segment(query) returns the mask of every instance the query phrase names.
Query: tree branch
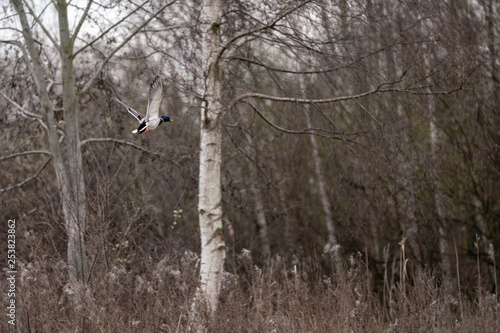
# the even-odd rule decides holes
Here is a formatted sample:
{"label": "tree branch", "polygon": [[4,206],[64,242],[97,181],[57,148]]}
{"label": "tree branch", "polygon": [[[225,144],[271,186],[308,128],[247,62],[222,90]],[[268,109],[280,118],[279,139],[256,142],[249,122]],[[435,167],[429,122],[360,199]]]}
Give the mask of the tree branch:
{"label": "tree branch", "polygon": [[22,47],[22,44],[20,42],[13,40],[0,40],[0,43],[9,44],[16,45],[14,46]]}
{"label": "tree branch", "polygon": [[60,50],[60,46],[59,45],[55,39],[50,33],[40,20],[26,0],[23,0],[24,4],[28,9],[28,10],[38,25],[40,25],[40,26],[46,35],[50,40],[54,46],[57,50]]}
{"label": "tree branch", "polygon": [[81,18],[71,37],[71,45],[73,46],[75,41],[82,26],[83,25],[88,14],[91,6],[93,2],[93,0],[89,0],[87,5]]}
{"label": "tree branch", "polygon": [[12,104],[20,111],[25,115],[28,116],[42,120],[42,116],[38,114],[32,113],[26,110],[21,106],[7,96],[4,92],[0,90],[0,94],[8,101]]}
{"label": "tree branch", "polygon": [[31,151],[26,151],[5,156],[1,157],[0,156],[0,161],[20,156],[23,156],[33,154],[40,154],[47,155],[51,157],[52,157],[52,154],[50,152],[42,150],[35,150]]}
{"label": "tree branch", "polygon": [[122,144],[130,146],[134,148],[145,152],[156,156],[162,156],[162,154],[160,153],[149,150],[141,146],[129,141],[111,138],[90,138],[88,139],[83,140],[80,142],[80,146],[82,146],[90,142],[113,142]]}
{"label": "tree branch", "polygon": [[[145,1],[144,3],[125,16],[114,24],[112,25],[93,40],[82,47],[78,50],[73,53],[73,58],[88,47],[92,46],[92,45],[103,37],[113,29],[117,26],[119,25],[136,12],[149,2],[150,1]],[[74,39],[76,39],[77,35],[75,33],[74,35]]]}
{"label": "tree branch", "polygon": [[10,30],[20,33],[22,33],[22,31],[18,29],[11,27],[0,27],[0,30]]}
{"label": "tree branch", "polygon": [[308,0],[301,2],[297,5],[288,9],[283,12],[277,13],[275,17],[268,23],[262,26],[246,32],[240,34],[234,37],[224,45],[219,53],[219,59],[221,59],[224,52],[229,49],[232,48],[227,54],[226,59],[230,59],[236,50],[242,45],[258,37],[262,33],[271,28],[278,22],[286,16],[313,0]]}
{"label": "tree branch", "polygon": [[[84,145],[85,144],[92,142],[111,142],[118,143],[130,146],[136,149],[147,153],[156,156],[160,157],[165,158],[164,154],[158,152],[152,151],[132,142],[124,140],[117,139],[111,138],[91,138],[83,140],[80,143],[80,147]],[[168,159],[168,161],[180,168],[183,169],[182,165],[175,161],[171,159]]]}
{"label": "tree branch", "polygon": [[32,180],[38,177],[40,174],[45,168],[49,163],[51,160],[51,158],[49,158],[37,172],[32,176],[16,184],[14,184],[2,189],[0,189],[0,193],[3,193],[13,189],[21,187]]}
{"label": "tree branch", "polygon": [[430,86],[422,86],[410,88],[381,88],[382,86],[392,84],[394,83],[383,83],[373,90],[358,94],[322,99],[311,99],[288,97],[275,96],[258,93],[249,93],[241,95],[232,102],[229,106],[230,109],[238,102],[242,101],[245,99],[252,98],[269,100],[281,102],[308,104],[316,104],[333,103],[348,100],[357,100],[377,93],[394,92],[411,94],[416,95],[448,95],[452,93],[463,89],[462,86],[446,91],[433,92],[431,91],[421,91]]}
{"label": "tree branch", "polygon": [[20,42],[12,40],[0,40],[0,43],[10,44],[19,47],[19,48],[23,54],[23,56],[25,60],[26,65],[31,73],[33,72],[33,67],[31,66],[30,59],[28,55],[28,52],[25,46]]}
{"label": "tree branch", "polygon": [[22,50],[26,65],[27,65],[34,79],[42,101],[42,107],[52,107],[48,93],[46,93],[46,84],[44,79],[45,75],[42,67],[42,63],[39,58],[38,53],[34,45],[35,44],[26,14],[21,0],[11,0],[18,15],[21,24],[26,47],[25,47],[20,43],[18,44]]}
{"label": "tree branch", "polygon": [[[333,132],[324,129],[312,128],[308,128],[300,130],[292,130],[281,127],[277,125],[272,122],[266,117],[264,115],[257,107],[250,102],[246,101],[242,101],[251,107],[258,115],[262,119],[269,125],[279,131],[289,134],[297,134],[302,135],[306,134],[308,135],[312,135],[339,140],[345,140],[347,139],[332,135],[328,135],[317,133],[321,131],[331,133]],[[351,140],[346,140],[349,141]]]}
{"label": "tree branch", "polygon": [[[153,19],[158,15],[167,7],[171,5],[177,1],[173,0],[162,7],[152,16],[131,33],[131,34],[107,56],[96,71],[88,81],[79,93],[79,97],[83,94],[89,89],[100,74],[109,61],[114,55],[117,52],[124,46],[145,26]],[[75,55],[81,51],[80,49]]]}
{"label": "tree branch", "polygon": [[47,126],[43,120],[43,118],[41,115],[33,113],[28,111],[23,107],[19,105],[14,101],[7,96],[3,91],[0,91],[0,94],[17,108],[20,112],[19,112],[22,116],[27,117],[31,117],[37,119],[37,120],[44,129],[47,130]]}
{"label": "tree branch", "polygon": [[333,72],[352,67],[363,60],[369,57],[385,51],[394,46],[398,44],[394,40],[394,43],[389,44],[381,48],[372,51],[360,56],[359,57],[344,65],[316,70],[292,70],[270,66],[262,62],[255,60],[247,58],[236,56],[230,58],[227,60],[236,60],[250,63],[259,66],[263,67],[268,70],[278,72],[293,74],[307,74],[305,75],[314,74],[320,74]]}

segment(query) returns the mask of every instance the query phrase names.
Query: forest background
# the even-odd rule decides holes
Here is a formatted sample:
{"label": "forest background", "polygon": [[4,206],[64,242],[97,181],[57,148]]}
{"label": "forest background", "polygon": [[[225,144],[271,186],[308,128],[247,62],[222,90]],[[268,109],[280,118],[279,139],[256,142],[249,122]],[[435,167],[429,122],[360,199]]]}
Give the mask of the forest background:
{"label": "forest background", "polygon": [[[16,219],[16,330],[2,318],[2,331],[149,332],[207,331],[212,332],[328,332],[500,331],[496,258],[500,248],[500,58],[500,4],[493,0],[401,1],[390,0],[284,1],[264,0],[242,1],[42,1],[15,0],[2,4],[0,20],[0,107],[1,218],[0,239],[8,240],[7,220]],[[139,137],[130,133],[138,124],[114,98],[145,112],[149,85],[157,74],[162,78],[165,96],[160,112],[175,120]],[[1,279],[3,305],[7,306],[8,281]],[[3,246],[0,265],[7,268],[7,248]]]}

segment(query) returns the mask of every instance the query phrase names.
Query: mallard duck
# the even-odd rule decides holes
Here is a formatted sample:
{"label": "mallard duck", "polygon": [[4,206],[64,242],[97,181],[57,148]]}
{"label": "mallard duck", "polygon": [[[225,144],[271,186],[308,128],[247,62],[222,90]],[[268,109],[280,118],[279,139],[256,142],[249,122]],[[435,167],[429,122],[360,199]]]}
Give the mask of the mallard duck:
{"label": "mallard duck", "polygon": [[159,117],[159,111],[163,95],[162,92],[163,89],[162,82],[159,76],[156,76],[150,87],[149,94],[146,116],[145,116],[131,108],[125,104],[115,97],[116,100],[126,108],[128,112],[136,118],[140,124],[138,128],[132,131],[132,133],[137,134],[141,134],[146,133],[151,130],[155,129],[164,122],[173,122],[168,116]]}

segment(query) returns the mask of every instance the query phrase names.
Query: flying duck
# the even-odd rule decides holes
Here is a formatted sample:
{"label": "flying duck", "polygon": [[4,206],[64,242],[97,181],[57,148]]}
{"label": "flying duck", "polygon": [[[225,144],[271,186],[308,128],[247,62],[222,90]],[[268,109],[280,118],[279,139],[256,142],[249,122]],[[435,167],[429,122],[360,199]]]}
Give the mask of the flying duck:
{"label": "flying duck", "polygon": [[146,116],[145,116],[131,108],[125,104],[115,97],[116,100],[126,108],[128,112],[136,118],[140,124],[138,128],[132,131],[132,133],[137,134],[142,134],[154,129],[158,127],[161,123],[166,122],[173,122],[168,116],[159,117],[159,111],[163,95],[162,94],[163,87],[162,82],[159,76],[156,76],[150,87],[149,94]]}

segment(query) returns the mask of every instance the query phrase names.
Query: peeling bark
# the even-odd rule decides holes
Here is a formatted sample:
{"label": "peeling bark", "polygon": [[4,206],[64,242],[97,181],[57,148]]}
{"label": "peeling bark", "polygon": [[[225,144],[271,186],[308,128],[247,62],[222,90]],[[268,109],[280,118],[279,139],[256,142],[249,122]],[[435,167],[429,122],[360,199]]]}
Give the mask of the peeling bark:
{"label": "peeling bark", "polygon": [[[222,110],[221,97],[221,74],[219,66],[220,38],[220,26],[222,15],[222,9],[220,0],[204,0],[201,18],[202,40],[202,52],[205,80],[204,98],[201,109],[199,195],[198,204],[201,241],[200,284],[197,294],[197,299],[195,304],[206,304],[211,315],[217,308],[225,255],[225,245],[222,221],[221,192],[221,147],[222,129],[221,114]],[[199,312],[199,305],[195,312]]]}

